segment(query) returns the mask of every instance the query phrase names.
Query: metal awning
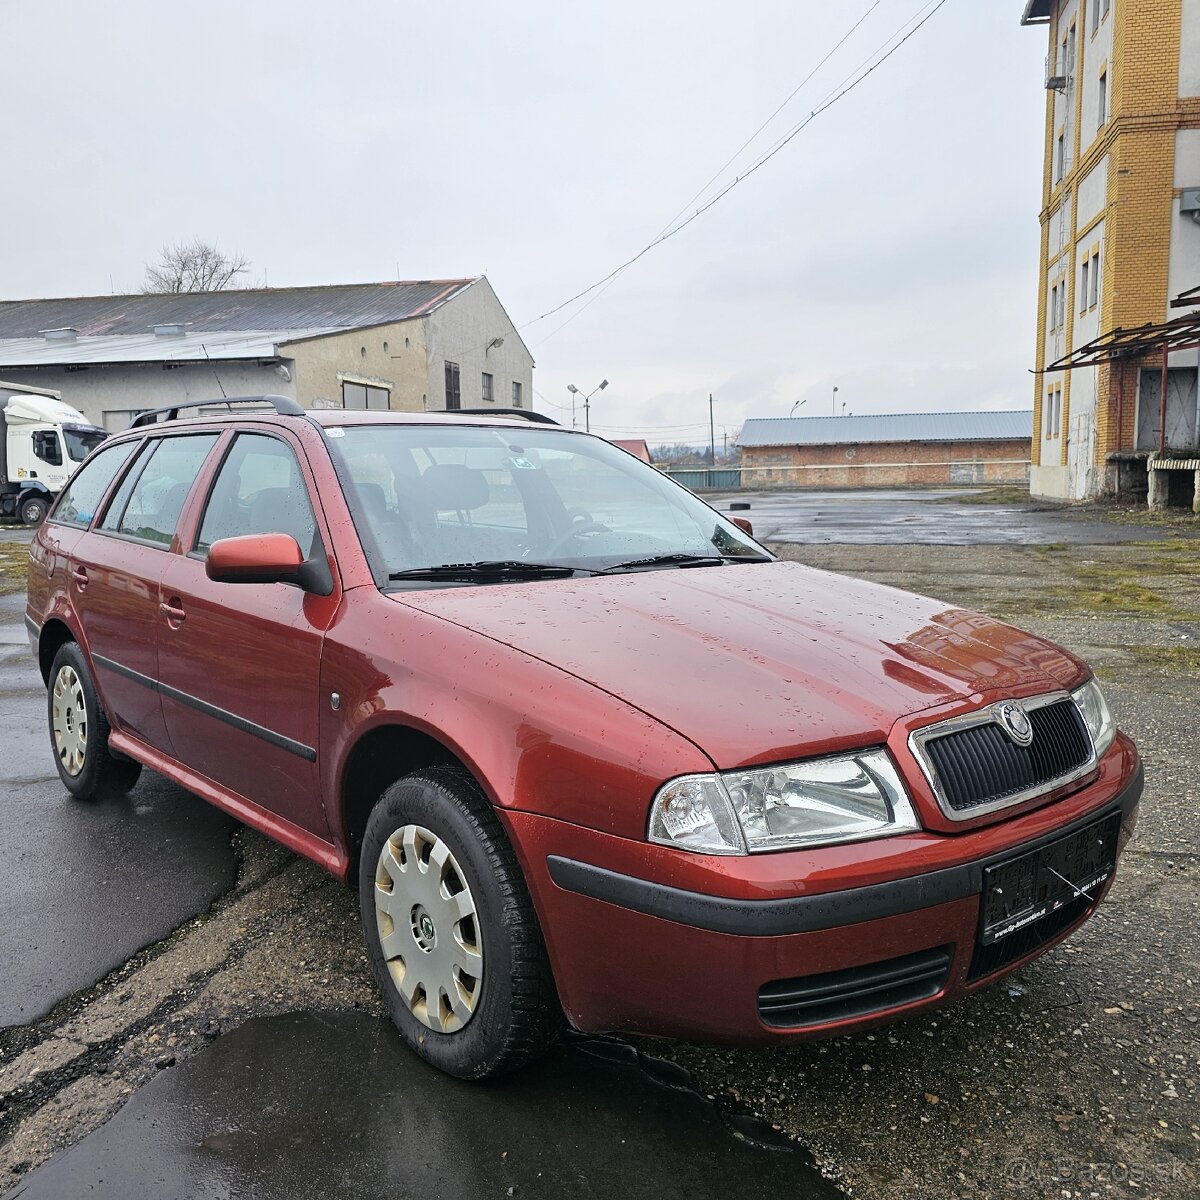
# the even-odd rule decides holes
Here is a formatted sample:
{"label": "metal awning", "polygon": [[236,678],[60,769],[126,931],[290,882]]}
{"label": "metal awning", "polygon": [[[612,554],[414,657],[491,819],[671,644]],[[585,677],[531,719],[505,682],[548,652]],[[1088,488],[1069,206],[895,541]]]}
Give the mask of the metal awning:
{"label": "metal awning", "polygon": [[1042,374],[1140,357],[1153,353],[1160,353],[1200,346],[1200,312],[1194,312],[1160,323],[1150,323],[1129,329],[1117,328],[1101,335],[1035,372]]}

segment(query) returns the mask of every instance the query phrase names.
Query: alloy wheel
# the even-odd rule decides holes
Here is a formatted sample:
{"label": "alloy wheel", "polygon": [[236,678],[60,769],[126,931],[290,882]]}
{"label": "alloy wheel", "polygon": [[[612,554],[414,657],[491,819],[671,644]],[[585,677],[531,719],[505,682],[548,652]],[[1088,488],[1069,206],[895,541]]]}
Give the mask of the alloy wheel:
{"label": "alloy wheel", "polygon": [[63,665],[56,675],[53,687],[52,724],[55,750],[65,771],[71,776],[78,776],[83,769],[87,747],[87,714],[84,694],[80,677],[71,665]]}
{"label": "alloy wheel", "polygon": [[482,992],[484,960],[475,901],[467,880],[447,843],[423,826],[408,824],[396,830],[384,843],[377,861],[374,892],[376,918],[382,954],[397,990],[413,1015],[428,1028],[438,1033],[454,1033],[470,1022]]}

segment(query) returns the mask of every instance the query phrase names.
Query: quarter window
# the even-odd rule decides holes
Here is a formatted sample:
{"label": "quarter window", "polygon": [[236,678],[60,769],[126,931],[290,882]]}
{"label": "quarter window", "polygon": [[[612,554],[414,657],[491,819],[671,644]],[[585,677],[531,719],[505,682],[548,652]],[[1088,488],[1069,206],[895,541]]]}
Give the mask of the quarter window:
{"label": "quarter window", "polygon": [[62,492],[49,520],[83,527],[89,526],[96,509],[108,488],[138,444],[131,441],[104,449],[85,466],[79,469]]}
{"label": "quarter window", "polygon": [[117,492],[101,525],[102,529],[166,547],[170,544],[186,499],[204,462],[219,437],[216,433],[162,438],[150,453],[136,479],[128,478]]}
{"label": "quarter window", "polygon": [[265,533],[285,533],[294,537],[306,557],[311,556],[316,537],[316,523],[296,457],[291,448],[279,439],[261,434],[244,433],[237,436],[216,477],[207,501],[195,549],[205,553],[213,542],[228,537]]}

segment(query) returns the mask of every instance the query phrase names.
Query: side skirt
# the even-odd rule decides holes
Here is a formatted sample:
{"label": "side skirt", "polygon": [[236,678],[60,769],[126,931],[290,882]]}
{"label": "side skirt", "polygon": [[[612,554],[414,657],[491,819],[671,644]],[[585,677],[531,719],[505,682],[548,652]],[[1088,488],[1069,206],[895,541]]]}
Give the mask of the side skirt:
{"label": "side skirt", "polygon": [[109,740],[110,748],[137,761],[177,783],[245,824],[317,863],[344,882],[348,877],[350,866],[349,856],[337,847],[236,793],[221,787],[206,777],[190,770],[171,758],[124,732],[112,730]]}

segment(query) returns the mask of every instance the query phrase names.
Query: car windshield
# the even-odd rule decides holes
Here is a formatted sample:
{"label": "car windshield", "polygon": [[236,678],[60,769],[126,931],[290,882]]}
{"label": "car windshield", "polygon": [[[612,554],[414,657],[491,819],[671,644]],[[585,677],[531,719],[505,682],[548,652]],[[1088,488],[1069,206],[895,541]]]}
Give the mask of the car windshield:
{"label": "car windshield", "polygon": [[541,427],[504,428],[438,425],[332,427],[326,433],[363,542],[381,586],[463,585],[520,577],[560,577],[564,574],[666,568],[770,561],[770,556],[741,530],[686,490],[639,460],[596,437]]}
{"label": "car windshield", "polygon": [[66,445],[67,453],[73,461],[81,462],[109,435],[104,431],[98,429],[63,427],[63,433]]}

